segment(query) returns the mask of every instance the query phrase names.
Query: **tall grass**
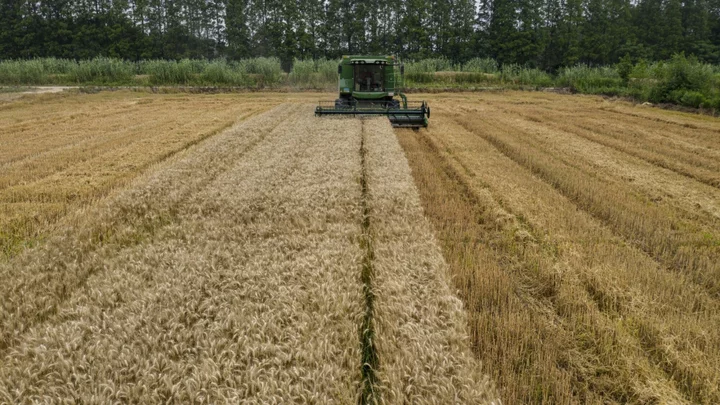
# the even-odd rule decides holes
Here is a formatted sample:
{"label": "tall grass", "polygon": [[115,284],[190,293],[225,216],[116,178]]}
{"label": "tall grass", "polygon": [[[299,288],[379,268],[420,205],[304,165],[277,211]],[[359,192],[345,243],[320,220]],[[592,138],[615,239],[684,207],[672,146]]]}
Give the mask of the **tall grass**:
{"label": "tall grass", "polygon": [[456,66],[451,61],[445,58],[430,58],[406,63],[406,73],[410,74],[421,73],[432,73],[444,71],[456,71]]}
{"label": "tall grass", "polygon": [[78,84],[87,83],[119,84],[131,82],[135,74],[135,68],[134,64],[117,59],[100,57],[91,60],[81,61],[74,64],[64,64],[52,65],[52,67],[67,74],[68,79],[73,82]]}
{"label": "tall grass", "polygon": [[552,86],[554,82],[551,76],[547,72],[534,68],[530,68],[515,64],[508,64],[503,66],[500,72],[500,75],[503,82],[520,85],[528,85],[542,87]]}
{"label": "tall grass", "polygon": [[271,58],[260,57],[256,58],[250,59],[245,59],[238,62],[236,65],[246,73],[252,76],[257,86],[262,87],[268,86],[269,87],[280,84],[283,74],[280,59],[273,57]]}
{"label": "tall grass", "polygon": [[338,62],[334,60],[330,60],[323,58],[315,60],[307,60],[295,59],[292,70],[289,76],[289,80],[292,85],[300,88],[331,89],[337,85],[338,76],[337,71]]}
{"label": "tall grass", "polygon": [[224,60],[218,60],[207,63],[207,64],[202,72],[199,76],[199,82],[208,85],[216,85],[245,86],[249,84],[249,76],[235,65],[231,64]]}
{"label": "tall grass", "polygon": [[[637,100],[658,103],[671,103],[696,108],[720,109],[720,67],[699,62],[697,59],[680,54],[667,61],[649,63],[642,60],[632,62],[628,56],[615,66],[591,66],[580,64],[563,68],[555,75],[538,69],[516,64],[499,65],[493,58],[476,58],[457,64],[446,58],[431,58],[405,63],[406,82],[409,87],[417,89],[437,88],[473,89],[479,86],[518,88],[564,87],[579,93],[631,97]],[[223,86],[265,88],[288,86],[298,89],[318,89],[331,90],[336,87],[338,61],[330,59],[295,59],[289,75],[284,73],[279,59],[260,57],[236,61],[216,60],[152,60],[133,62],[101,57],[92,60],[80,61],[52,58],[0,61],[0,85],[49,85],[54,84],[81,85]]]}
{"label": "tall grass", "polygon": [[687,58],[683,55],[676,55],[669,62],[655,64],[650,70],[656,82],[650,83],[649,90],[645,89],[647,92],[640,93],[640,97],[644,97],[653,102],[662,102],[678,104],[693,107],[720,108],[720,91],[718,79],[715,73],[716,68],[708,64],[702,63],[693,58]]}
{"label": "tall grass", "polygon": [[499,67],[498,62],[491,58],[473,58],[467,62],[462,65],[462,72],[471,72],[493,74],[498,72]]}
{"label": "tall grass", "polygon": [[571,67],[562,69],[558,75],[557,82],[561,87],[568,87],[577,92],[593,94],[598,94],[615,93],[617,89],[623,86],[623,81],[615,68],[611,67],[592,67],[581,64]]}
{"label": "tall grass", "polygon": [[405,71],[408,82],[420,83],[424,84],[433,83],[436,72],[442,72],[455,71],[456,69],[452,62],[445,58],[430,58],[406,63]]}
{"label": "tall grass", "polygon": [[99,57],[89,60],[79,61],[51,58],[41,58],[26,60],[10,60],[0,61],[0,85],[49,85],[53,84],[76,85],[136,85],[140,84],[159,85],[206,85],[271,87],[282,83],[284,77],[278,58],[256,58],[230,62],[223,60],[216,61],[184,59],[179,61],[169,60],[152,60],[133,62],[113,58]]}
{"label": "tall grass", "polygon": [[155,85],[166,84],[171,84],[175,85],[182,84],[190,84],[195,74],[199,74],[198,66],[188,59],[184,59],[180,61],[172,61],[158,60],[141,62],[141,73],[149,75],[150,83]]}

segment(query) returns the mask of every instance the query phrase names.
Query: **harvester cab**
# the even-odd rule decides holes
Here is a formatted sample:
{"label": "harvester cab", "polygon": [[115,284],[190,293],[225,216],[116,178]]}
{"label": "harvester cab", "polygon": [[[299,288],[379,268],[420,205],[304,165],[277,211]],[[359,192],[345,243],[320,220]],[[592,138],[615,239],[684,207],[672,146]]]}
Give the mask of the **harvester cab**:
{"label": "harvester cab", "polygon": [[423,101],[409,102],[402,91],[404,86],[404,65],[400,64],[394,56],[371,56],[353,55],[343,57],[338,67],[339,85],[339,98],[334,101],[322,102],[316,107],[315,114],[319,116],[326,115],[386,115],[394,127],[405,127],[414,128],[427,127],[430,114],[430,107]]}

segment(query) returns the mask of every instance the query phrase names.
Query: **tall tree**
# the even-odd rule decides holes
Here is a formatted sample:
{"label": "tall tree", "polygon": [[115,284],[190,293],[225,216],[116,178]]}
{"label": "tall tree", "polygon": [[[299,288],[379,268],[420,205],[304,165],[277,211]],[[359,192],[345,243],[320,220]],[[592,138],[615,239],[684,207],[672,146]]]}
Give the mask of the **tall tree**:
{"label": "tall tree", "polygon": [[666,59],[682,50],[683,40],[682,12],[680,0],[666,0],[664,7],[664,12],[661,29],[663,33],[660,42],[660,46],[656,55],[658,58]]}
{"label": "tall tree", "polygon": [[491,8],[490,22],[488,32],[488,38],[490,43],[492,55],[500,64],[511,63],[516,63],[518,58],[516,52],[519,44],[515,42],[517,38],[517,17],[516,13],[517,5],[515,0],[493,0]]}
{"label": "tall tree", "polygon": [[21,45],[20,41],[22,29],[22,21],[21,6],[22,0],[3,0],[0,4],[0,54],[4,59],[19,58]]}

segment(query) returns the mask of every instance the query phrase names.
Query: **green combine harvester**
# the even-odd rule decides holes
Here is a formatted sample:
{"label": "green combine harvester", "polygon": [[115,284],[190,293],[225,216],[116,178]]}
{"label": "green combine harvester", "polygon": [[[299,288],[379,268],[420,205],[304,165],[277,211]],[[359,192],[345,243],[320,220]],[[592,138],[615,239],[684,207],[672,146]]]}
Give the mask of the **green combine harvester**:
{"label": "green combine harvester", "polygon": [[427,127],[430,114],[430,107],[424,102],[408,102],[406,96],[402,92],[404,81],[404,65],[400,64],[394,56],[371,56],[353,55],[343,57],[338,67],[339,83],[339,97],[336,101],[320,102],[315,111],[316,116],[329,115],[386,115],[394,127],[401,127],[414,128]]}

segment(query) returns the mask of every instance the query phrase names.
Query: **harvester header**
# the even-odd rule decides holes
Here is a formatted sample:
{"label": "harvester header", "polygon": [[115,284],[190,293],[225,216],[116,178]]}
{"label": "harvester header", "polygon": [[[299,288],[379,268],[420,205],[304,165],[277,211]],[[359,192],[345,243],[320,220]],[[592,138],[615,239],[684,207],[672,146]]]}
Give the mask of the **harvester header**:
{"label": "harvester header", "polygon": [[316,107],[315,114],[319,116],[326,115],[386,115],[394,127],[408,127],[412,128],[427,127],[430,114],[430,108],[424,101],[418,102],[409,102],[403,92],[404,84],[404,65],[398,62],[395,56],[361,55],[344,55],[338,66],[338,82],[339,98],[334,101],[322,102]]}

